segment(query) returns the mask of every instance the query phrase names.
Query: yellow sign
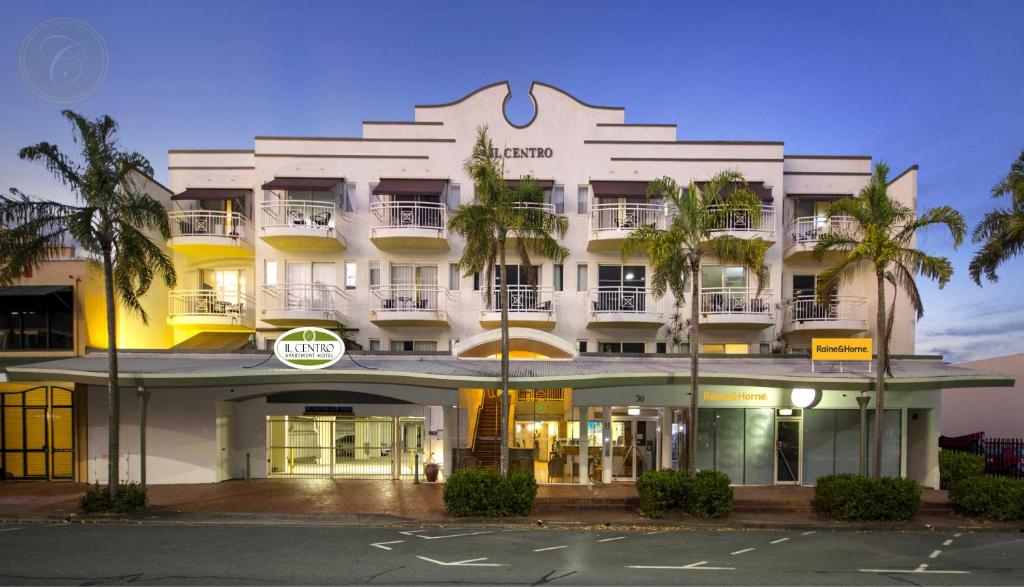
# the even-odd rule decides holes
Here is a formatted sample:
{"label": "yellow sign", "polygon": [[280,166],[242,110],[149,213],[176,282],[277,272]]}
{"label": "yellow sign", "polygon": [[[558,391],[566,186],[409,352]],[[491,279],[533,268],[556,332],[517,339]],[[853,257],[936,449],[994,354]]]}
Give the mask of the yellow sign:
{"label": "yellow sign", "polygon": [[868,338],[812,338],[812,360],[831,361],[872,361],[872,339]]}

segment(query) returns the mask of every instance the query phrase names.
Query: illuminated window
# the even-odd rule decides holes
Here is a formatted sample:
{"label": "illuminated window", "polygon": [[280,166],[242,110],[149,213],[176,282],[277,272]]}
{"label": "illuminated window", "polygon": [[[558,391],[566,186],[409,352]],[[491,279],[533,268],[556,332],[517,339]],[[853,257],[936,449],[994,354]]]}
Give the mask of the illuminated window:
{"label": "illuminated window", "polygon": [[749,354],[750,350],[750,345],[746,343],[708,343],[700,345],[703,353],[714,354]]}

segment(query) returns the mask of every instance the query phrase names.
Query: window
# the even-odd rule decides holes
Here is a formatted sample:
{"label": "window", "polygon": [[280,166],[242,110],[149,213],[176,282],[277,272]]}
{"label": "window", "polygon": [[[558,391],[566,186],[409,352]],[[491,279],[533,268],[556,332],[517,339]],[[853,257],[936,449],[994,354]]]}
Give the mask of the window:
{"label": "window", "polygon": [[269,285],[275,285],[278,283],[277,278],[277,261],[273,260],[265,260],[264,284]]}
{"label": "window", "polygon": [[586,214],[587,212],[589,195],[589,190],[587,185],[578,185],[577,212],[579,214]]}
{"label": "window", "polygon": [[449,263],[449,280],[448,289],[451,291],[458,291],[460,288],[461,277],[458,263]]}
{"label": "window", "polygon": [[369,282],[370,288],[378,287],[380,284],[380,261],[371,261],[368,264]]}
{"label": "window", "polygon": [[589,283],[588,270],[588,265],[584,263],[577,264],[577,292],[584,292],[588,290]]}
{"label": "window", "polygon": [[433,340],[390,340],[390,351],[394,352],[437,351],[437,342]]}
{"label": "window", "polygon": [[621,265],[600,265],[598,278],[599,280],[599,287],[604,288],[642,289],[646,287],[646,268],[643,266]]}
{"label": "window", "polygon": [[606,353],[642,353],[646,352],[646,345],[642,342],[615,342],[603,341],[598,343],[599,347],[599,352]]}
{"label": "window", "polygon": [[353,261],[345,261],[345,290],[354,290],[357,286],[357,263]]}
{"label": "window", "polygon": [[749,354],[750,350],[750,345],[747,343],[706,343],[701,345],[701,352],[711,354]]}
{"label": "window", "polygon": [[667,343],[665,342],[656,342],[656,353],[659,354],[666,354],[667,352]]}
{"label": "window", "polygon": [[588,341],[584,340],[580,340],[582,341],[578,341],[578,352],[580,353],[584,353],[588,352]]}
{"label": "window", "polygon": [[747,286],[747,271],[745,267],[739,266],[730,266],[711,265],[702,267],[702,289],[730,288],[745,289]]}
{"label": "window", "polygon": [[809,296],[814,296],[816,287],[816,275],[792,275],[792,294],[794,298]]}
{"label": "window", "polygon": [[564,266],[561,264],[553,264],[553,291],[560,292],[564,290],[563,280],[564,278]]}
{"label": "window", "polygon": [[448,187],[446,202],[446,206],[449,211],[456,209],[461,204],[461,189],[459,184],[449,184]]}
{"label": "window", "polygon": [[552,202],[554,206],[556,214],[564,214],[564,186],[556,185],[552,189]]}
{"label": "window", "polygon": [[343,209],[346,212],[354,212],[354,201],[356,193],[356,183],[345,183],[343,187],[343,195],[342,199]]}
{"label": "window", "polygon": [[480,291],[481,287],[481,281],[479,272],[474,272],[473,277],[473,291]]}
{"label": "window", "polygon": [[[12,295],[4,296],[0,309],[0,351],[12,351],[42,349],[74,349],[73,334],[74,330],[72,288],[69,287],[43,295]],[[17,437],[21,439],[21,432],[17,432]],[[15,429],[10,428],[8,434]],[[22,291],[31,289],[26,287]]]}
{"label": "window", "polygon": [[369,339],[368,344],[369,350],[373,352],[382,350],[380,345],[381,341],[378,339]]}

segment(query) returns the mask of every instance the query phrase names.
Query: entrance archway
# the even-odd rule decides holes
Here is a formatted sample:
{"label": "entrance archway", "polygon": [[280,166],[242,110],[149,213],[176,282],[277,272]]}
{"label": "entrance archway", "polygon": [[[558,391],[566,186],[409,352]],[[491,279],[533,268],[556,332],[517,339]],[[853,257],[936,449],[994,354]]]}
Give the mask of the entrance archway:
{"label": "entrance archway", "polygon": [[[577,356],[577,350],[573,344],[551,333],[529,328],[514,327],[509,329],[510,355],[514,358],[570,359]],[[454,347],[455,355],[460,358],[490,358],[501,353],[501,331],[494,329],[461,341]]]}

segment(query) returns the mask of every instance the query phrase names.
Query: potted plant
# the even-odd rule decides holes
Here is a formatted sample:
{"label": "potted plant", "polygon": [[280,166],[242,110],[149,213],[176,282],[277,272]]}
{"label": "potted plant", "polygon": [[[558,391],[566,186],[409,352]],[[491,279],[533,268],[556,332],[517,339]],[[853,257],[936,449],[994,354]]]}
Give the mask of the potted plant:
{"label": "potted plant", "polygon": [[424,471],[427,482],[436,482],[439,474],[439,466],[434,461],[434,454],[432,451],[425,466]]}

